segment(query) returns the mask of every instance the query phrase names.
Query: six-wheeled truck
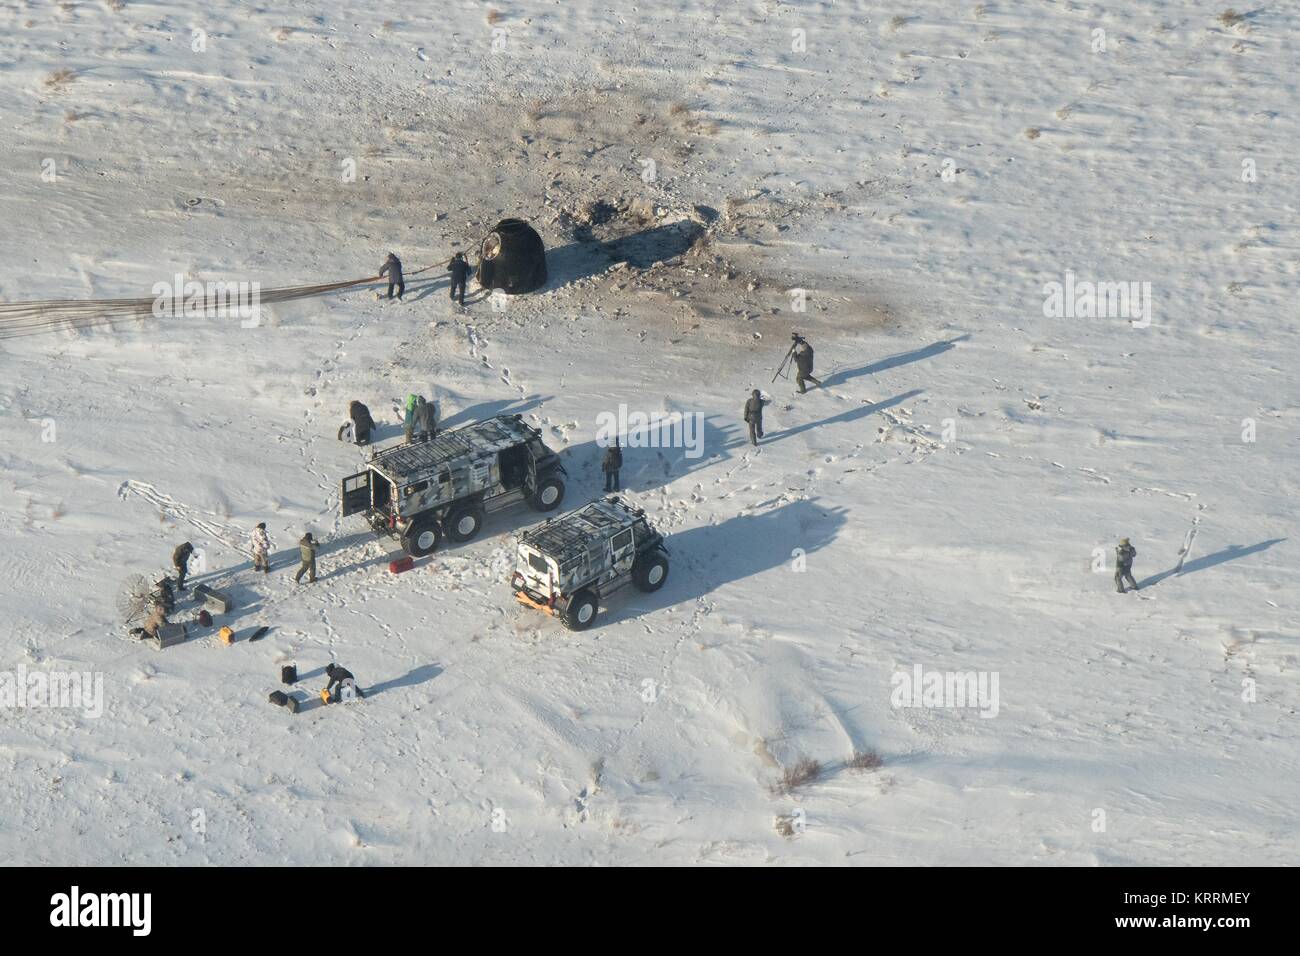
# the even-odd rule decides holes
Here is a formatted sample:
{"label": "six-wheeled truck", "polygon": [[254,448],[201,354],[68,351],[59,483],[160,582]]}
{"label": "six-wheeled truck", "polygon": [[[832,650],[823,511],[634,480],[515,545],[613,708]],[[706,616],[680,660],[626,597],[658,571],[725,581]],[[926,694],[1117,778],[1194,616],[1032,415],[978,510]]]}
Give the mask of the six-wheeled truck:
{"label": "six-wheeled truck", "polygon": [[435,550],[444,535],[457,542],[469,541],[480,531],[485,515],[525,501],[538,511],[550,512],[560,505],[566,490],[561,475],[567,475],[557,455],[545,445],[538,430],[522,421],[519,415],[505,415],[438,433],[432,440],[391,446],[373,454],[365,470],[342,480],[341,515],[365,514],[377,534],[397,537],[408,554],[417,558]]}
{"label": "six-wheeled truck", "polygon": [[519,602],[557,616],[570,630],[583,630],[593,623],[601,601],[630,583],[646,593],[658,590],[664,583],[669,571],[668,552],[663,537],[650,526],[642,510],[632,508],[615,495],[551,520],[518,536],[517,565],[510,583]]}

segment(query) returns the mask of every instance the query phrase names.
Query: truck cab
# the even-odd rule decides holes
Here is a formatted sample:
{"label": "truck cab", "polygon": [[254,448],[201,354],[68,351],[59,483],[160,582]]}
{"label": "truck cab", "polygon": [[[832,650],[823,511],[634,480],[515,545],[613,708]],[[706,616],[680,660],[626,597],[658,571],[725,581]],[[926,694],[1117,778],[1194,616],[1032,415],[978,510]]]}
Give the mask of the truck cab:
{"label": "truck cab", "polygon": [[662,536],[651,527],[642,510],[630,506],[615,495],[548,522],[519,536],[515,570],[510,581],[517,599],[522,604],[553,614],[572,630],[583,630],[593,623],[601,601],[631,583],[646,593],[660,589],[668,574],[668,551]]}

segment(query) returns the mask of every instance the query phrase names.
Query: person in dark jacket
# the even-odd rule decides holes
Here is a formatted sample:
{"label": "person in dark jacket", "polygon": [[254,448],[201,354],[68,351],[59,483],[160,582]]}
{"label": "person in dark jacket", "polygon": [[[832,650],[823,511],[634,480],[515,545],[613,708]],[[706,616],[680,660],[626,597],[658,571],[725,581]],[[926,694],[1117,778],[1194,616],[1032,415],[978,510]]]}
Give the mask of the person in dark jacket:
{"label": "person in dark jacket", "polygon": [[450,297],[452,301],[459,301],[460,305],[464,306],[464,298],[467,279],[471,271],[471,267],[463,252],[456,252],[449,264],[451,275]]}
{"label": "person in dark jacket", "polygon": [[354,676],[344,668],[331,662],[326,668],[328,682],[322,693],[322,698],[328,703],[344,699],[349,696],[349,692],[359,698],[364,696],[361,690],[356,684]]}
{"label": "person in dark jacket", "polygon": [[316,579],[316,555],[318,548],[318,542],[314,540],[311,532],[307,532],[299,542],[301,562],[300,567],[294,577],[295,583],[301,583],[301,579],[304,573],[309,574],[309,583],[314,583]]}
{"label": "person in dark jacket", "polygon": [[1125,580],[1133,590],[1139,589],[1137,584],[1132,575],[1132,563],[1137,554],[1136,550],[1130,543],[1129,538],[1122,538],[1116,549],[1116,563],[1115,580],[1117,591],[1125,594]]}
{"label": "person in dark jacket", "polygon": [[758,439],[763,437],[763,408],[771,402],[762,398],[760,390],[754,389],[744,408],[744,420],[748,425],[749,437],[752,445],[758,445]]}
{"label": "person in dark jacket", "polygon": [[370,434],[374,426],[373,420],[367,406],[359,401],[355,400],[350,403],[349,410],[349,417],[353,426],[354,441],[359,445],[367,445],[370,440]]}
{"label": "person in dark jacket", "polygon": [[417,402],[413,416],[414,433],[416,440],[423,441],[431,440],[436,433],[437,423],[437,412],[435,404],[419,396]]}
{"label": "person in dark jacket", "polygon": [[602,461],[601,467],[605,477],[605,492],[620,491],[620,479],[619,474],[623,461],[622,451],[618,440],[616,437],[615,444],[606,448]]}
{"label": "person in dark jacket", "polygon": [[793,353],[796,370],[796,383],[800,393],[806,392],[805,382],[810,381],[821,387],[821,381],[812,375],[814,358],[813,347],[803,338],[796,333],[792,335],[794,340]]}
{"label": "person in dark jacket", "polygon": [[188,569],[188,562],[193,553],[194,549],[191,543],[186,541],[175,549],[172,556],[173,565],[177,572],[177,589],[186,591],[185,579]]}
{"label": "person in dark jacket", "polygon": [[156,590],[152,596],[153,602],[159,604],[166,614],[171,614],[175,607],[175,598],[170,578],[162,577],[155,585]]}
{"label": "person in dark jacket", "polygon": [[394,296],[394,288],[397,288],[397,299],[401,299],[404,292],[404,286],[402,264],[396,255],[390,252],[379,272],[381,278],[387,275],[389,281],[387,289],[387,298],[391,300]]}

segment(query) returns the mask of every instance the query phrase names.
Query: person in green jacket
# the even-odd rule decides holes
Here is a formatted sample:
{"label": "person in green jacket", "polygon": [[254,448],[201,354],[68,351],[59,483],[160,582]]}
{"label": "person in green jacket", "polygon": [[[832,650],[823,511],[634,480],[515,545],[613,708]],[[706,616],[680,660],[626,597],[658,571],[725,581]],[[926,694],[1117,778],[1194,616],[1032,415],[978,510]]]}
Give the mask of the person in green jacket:
{"label": "person in green jacket", "polygon": [[405,405],[404,426],[404,434],[406,443],[411,443],[415,427],[415,413],[419,396],[413,394],[408,394]]}
{"label": "person in green jacket", "polygon": [[309,574],[309,583],[314,583],[316,579],[316,555],[318,547],[318,542],[314,540],[311,532],[307,532],[299,541],[301,564],[295,575],[295,583],[301,583],[301,579],[304,573]]}

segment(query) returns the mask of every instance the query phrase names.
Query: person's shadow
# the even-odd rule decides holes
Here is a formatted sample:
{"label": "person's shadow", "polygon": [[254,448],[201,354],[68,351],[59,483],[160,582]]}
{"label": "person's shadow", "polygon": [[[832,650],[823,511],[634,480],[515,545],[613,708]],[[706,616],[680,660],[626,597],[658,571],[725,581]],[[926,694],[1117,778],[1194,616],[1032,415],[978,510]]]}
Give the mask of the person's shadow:
{"label": "person's shadow", "polygon": [[1175,567],[1147,578],[1139,583],[1139,588],[1145,589],[1158,583],[1171,576],[1181,576],[1215,566],[1266,550],[1276,544],[1283,542],[1286,538],[1266,540],[1250,546],[1233,545],[1184,563],[1181,572]]}
{"label": "person's shadow", "polygon": [[438,426],[439,432],[465,424],[482,421],[502,415],[521,414],[538,407],[550,399],[546,396],[534,394],[526,397],[499,399],[479,403],[448,415]]}
{"label": "person's shadow", "polygon": [[964,334],[950,340],[937,342],[919,349],[897,354],[857,368],[833,371],[823,382],[823,386],[828,387],[846,382],[852,379],[875,374],[908,364],[938,356],[954,348],[958,343],[970,339],[970,334]]}
{"label": "person's shadow", "polygon": [[868,403],[827,418],[810,422],[777,432],[768,432],[760,442],[760,447],[765,444],[770,444],[815,428],[853,422],[887,408],[893,407],[924,392],[919,389],[915,389],[876,403]]}
{"label": "person's shadow", "polygon": [[[356,701],[334,701],[330,706],[342,703],[346,706],[357,706],[385,692],[403,687],[416,686],[438,677],[444,670],[440,664],[432,663],[417,666],[405,674],[368,687],[358,684],[362,696]],[[298,714],[326,706],[319,690],[296,686],[290,696],[298,693],[307,695],[305,699],[297,697],[299,709]],[[309,679],[323,677],[326,673],[325,668],[321,667],[298,675],[298,684],[305,684]]]}
{"label": "person's shadow", "polygon": [[[431,278],[408,284],[403,301],[418,302],[430,295],[435,291],[450,287],[450,275],[439,278]],[[413,297],[409,295],[413,290],[417,292]]]}
{"label": "person's shadow", "polygon": [[417,666],[405,674],[362,689],[366,699],[376,697],[382,693],[399,688],[416,686],[436,678],[443,673],[444,669],[438,662]]}

